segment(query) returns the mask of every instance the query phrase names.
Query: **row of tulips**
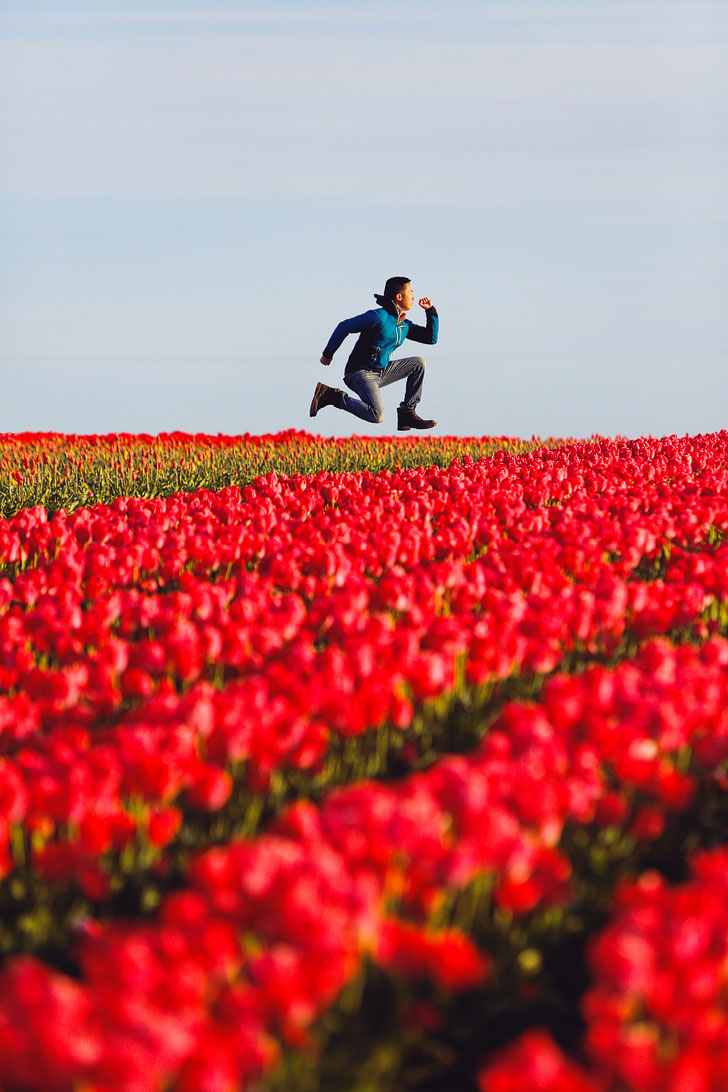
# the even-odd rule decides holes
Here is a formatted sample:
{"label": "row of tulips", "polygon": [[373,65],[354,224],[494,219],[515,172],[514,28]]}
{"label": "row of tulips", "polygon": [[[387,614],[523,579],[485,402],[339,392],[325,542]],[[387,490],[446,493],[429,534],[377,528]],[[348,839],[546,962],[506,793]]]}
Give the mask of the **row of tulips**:
{"label": "row of tulips", "polygon": [[[10,957],[0,973],[0,1086],[8,1092],[68,1092],[72,1088],[132,1092],[242,1090],[273,1069],[283,1046],[312,1049],[316,1022],[371,961],[404,982],[431,982],[435,998],[486,982],[502,942],[488,952],[473,942],[487,925],[506,935],[511,919],[550,910],[553,930],[589,880],[573,868],[569,849],[585,832],[593,850],[622,838],[623,852],[637,854],[660,835],[667,815],[681,811],[711,781],[723,781],[728,753],[728,641],[716,637],[698,648],[655,640],[612,670],[596,665],[577,675],[556,675],[545,684],[541,701],[509,703],[474,753],[446,758],[393,784],[365,782],[331,791],[319,805],[299,801],[282,812],[264,834],[197,853],[188,866],[185,887],[165,896],[156,916],[147,922],[78,922],[75,947],[79,978],[55,972],[32,956]],[[637,885],[638,899],[623,895],[615,924],[598,941],[593,959],[602,980],[585,1001],[592,1024],[590,1046],[605,1068],[616,1038],[642,1032],[644,1003],[651,1007],[649,1021],[683,1021],[699,1047],[702,1034],[722,1042],[709,1008],[724,986],[726,863],[721,864],[700,873],[722,884],[722,903],[682,900],[689,919],[665,958],[657,953],[671,923],[637,905],[642,892],[663,891],[659,883]],[[629,1088],[676,1092],[680,1085],[634,1082],[635,1065],[660,1067],[659,1033],[650,1029],[650,1051],[621,1054],[614,1077],[633,1079]],[[488,1092],[517,1087],[497,1082],[522,1064],[509,1055],[482,1078]],[[469,893],[469,933],[458,927],[458,900]],[[685,970],[690,959],[689,988],[680,1002],[670,1002]],[[690,998],[703,1004],[690,1025]],[[653,973],[661,959],[668,969],[661,976]]]}
{"label": "row of tulips", "polygon": [[219,811],[236,789],[262,795],[286,771],[303,771],[323,785],[373,769],[386,770],[388,739],[414,761],[429,747],[414,709],[456,693],[475,699],[500,679],[551,672],[567,657],[619,655],[640,639],[685,627],[702,638],[726,627],[728,544],[720,540],[728,527],[726,435],[694,439],[588,445],[395,474],[258,479],[256,486],[149,501],[130,499],[49,518],[43,509],[29,509],[0,525],[0,752],[0,871],[9,876],[21,857],[56,879],[77,875],[89,897],[105,898],[112,855],[137,840],[159,849],[175,839],[186,809]]}
{"label": "row of tulips", "polygon": [[479,1080],[481,1092],[519,1092],[526,1087],[540,1092],[722,1092],[728,1084],[728,852],[724,847],[694,854],[689,881],[671,887],[660,874],[650,871],[618,887],[610,923],[591,943],[588,960],[594,982],[581,1001],[587,1028],[582,1049],[589,1061],[582,1065],[567,1057],[545,1030],[530,1030],[484,1067]]}
{"label": "row of tulips", "polygon": [[504,448],[516,452],[561,442],[553,439],[525,441],[506,437],[465,438],[428,436],[333,439],[294,430],[274,434],[233,436],[175,433],[157,435],[121,434],[82,436],[48,433],[0,434],[0,518],[9,516],[20,509],[40,505],[51,511],[63,508],[70,510],[92,503],[108,503],[122,496],[168,496],[176,492],[245,484],[265,471],[306,474],[328,471],[337,473],[360,469],[375,471],[401,466],[446,465],[456,456],[467,452],[474,459]]}

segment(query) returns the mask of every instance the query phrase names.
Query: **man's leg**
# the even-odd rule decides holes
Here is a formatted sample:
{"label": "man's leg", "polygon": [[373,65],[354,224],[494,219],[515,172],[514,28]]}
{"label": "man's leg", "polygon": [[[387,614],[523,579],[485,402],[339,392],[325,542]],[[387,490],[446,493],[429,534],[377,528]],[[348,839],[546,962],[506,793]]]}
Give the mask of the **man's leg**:
{"label": "man's leg", "polygon": [[419,356],[401,358],[390,362],[385,369],[379,384],[382,387],[406,378],[406,385],[403,399],[399,408],[408,408],[414,410],[421,399],[425,368],[425,360]]}
{"label": "man's leg", "polygon": [[427,429],[435,427],[436,421],[431,419],[423,419],[418,416],[416,409],[421,397],[425,370],[425,361],[421,356],[398,359],[389,363],[380,381],[380,386],[386,386],[401,379],[406,378],[406,385],[403,400],[397,410],[398,418],[398,431],[407,431],[413,428],[418,429]]}
{"label": "man's leg", "polygon": [[344,382],[361,397],[354,398],[338,388],[333,388],[321,383],[317,383],[310,409],[310,416],[314,418],[322,407],[330,405],[343,409],[371,423],[379,423],[384,420],[384,412],[378,386],[379,373],[367,370],[361,370],[344,376]]}
{"label": "man's leg", "polygon": [[384,419],[384,410],[379,392],[380,378],[376,372],[369,370],[359,370],[344,375],[344,383],[360,397],[356,398],[341,391],[341,402],[340,407],[364,420],[374,423],[381,423]]}

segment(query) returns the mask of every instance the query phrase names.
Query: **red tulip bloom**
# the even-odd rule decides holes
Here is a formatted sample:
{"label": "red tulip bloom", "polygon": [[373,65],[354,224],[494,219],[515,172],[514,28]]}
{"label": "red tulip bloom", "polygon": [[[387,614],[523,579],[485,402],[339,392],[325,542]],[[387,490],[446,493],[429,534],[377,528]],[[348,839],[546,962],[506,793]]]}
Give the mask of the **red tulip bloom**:
{"label": "red tulip bloom", "polygon": [[524,1034],[481,1070],[478,1080],[480,1092],[520,1092],[527,1088],[537,1092],[606,1092],[606,1085],[596,1076],[591,1075],[566,1057],[545,1030],[535,1029]]}

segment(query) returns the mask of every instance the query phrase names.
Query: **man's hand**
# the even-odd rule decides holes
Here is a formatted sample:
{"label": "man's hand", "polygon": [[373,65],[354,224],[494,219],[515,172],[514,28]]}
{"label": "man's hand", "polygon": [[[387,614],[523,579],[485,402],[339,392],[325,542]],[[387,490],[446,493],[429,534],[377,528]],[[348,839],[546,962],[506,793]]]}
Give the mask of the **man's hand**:
{"label": "man's hand", "polygon": [[331,363],[332,358],[330,357],[322,356],[320,362],[323,365],[330,365]]}
{"label": "man's hand", "polygon": [[426,310],[433,306],[431,301],[429,297],[424,297],[418,300],[419,306]]}

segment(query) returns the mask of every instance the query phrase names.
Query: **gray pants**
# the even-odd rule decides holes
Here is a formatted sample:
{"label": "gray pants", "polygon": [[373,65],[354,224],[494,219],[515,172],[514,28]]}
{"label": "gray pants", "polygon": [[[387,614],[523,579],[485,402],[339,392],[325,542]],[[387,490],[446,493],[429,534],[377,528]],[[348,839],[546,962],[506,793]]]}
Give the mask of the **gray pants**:
{"label": "gray pants", "polygon": [[421,398],[425,367],[425,361],[421,356],[401,358],[390,362],[381,371],[365,369],[352,372],[344,375],[344,383],[360,397],[355,398],[345,392],[341,393],[341,403],[340,407],[364,420],[374,423],[381,423],[384,419],[384,411],[379,389],[402,379],[407,380],[401,408],[415,409]]}

